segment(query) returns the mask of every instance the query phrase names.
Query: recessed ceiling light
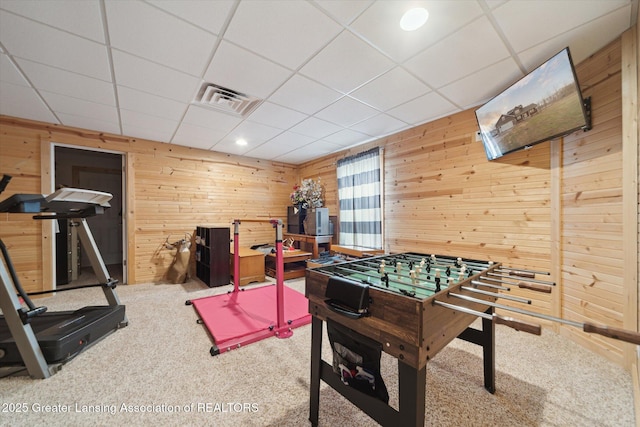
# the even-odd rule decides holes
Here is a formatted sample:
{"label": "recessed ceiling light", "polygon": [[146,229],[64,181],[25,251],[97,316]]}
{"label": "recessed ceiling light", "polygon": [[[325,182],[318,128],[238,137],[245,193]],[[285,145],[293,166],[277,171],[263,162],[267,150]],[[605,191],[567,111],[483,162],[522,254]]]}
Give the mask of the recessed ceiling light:
{"label": "recessed ceiling light", "polygon": [[424,8],[413,8],[404,13],[400,21],[400,26],[403,30],[408,31],[413,31],[419,28],[425,24],[429,16],[428,11]]}
{"label": "recessed ceiling light", "polygon": [[247,141],[243,139],[238,139],[237,141],[236,139],[236,144],[240,146],[245,146],[247,145]]}

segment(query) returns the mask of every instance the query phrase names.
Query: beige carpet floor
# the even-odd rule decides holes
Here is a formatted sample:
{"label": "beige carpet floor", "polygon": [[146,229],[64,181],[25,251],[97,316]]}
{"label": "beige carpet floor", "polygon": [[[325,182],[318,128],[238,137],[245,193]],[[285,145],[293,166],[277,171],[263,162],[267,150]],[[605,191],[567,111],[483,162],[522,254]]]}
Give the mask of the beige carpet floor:
{"label": "beige carpet floor", "polygon": [[[184,301],[228,291],[230,286],[210,289],[195,280],[182,285],[152,285],[118,286],[120,300],[127,306],[129,325],[104,339],[71,361],[57,374],[46,380],[34,380],[27,377],[0,378],[0,426],[308,426],[311,325],[295,329],[293,337],[286,339],[271,338],[213,357],[209,353],[211,341],[203,325],[198,324],[195,309]],[[538,337],[497,326],[496,331],[496,393],[492,395],[483,388],[481,352],[477,346],[456,340],[437,355],[427,366],[426,426],[635,426],[631,375],[621,368],[549,331]],[[323,383],[320,400],[320,426],[368,426],[377,424]],[[52,310],[74,309],[82,306],[104,304],[104,299],[99,288],[62,293],[36,301]],[[383,353],[382,374],[390,393],[390,404],[397,408],[397,361]],[[304,278],[285,283],[304,293]],[[323,358],[330,361],[328,340],[324,339]]]}

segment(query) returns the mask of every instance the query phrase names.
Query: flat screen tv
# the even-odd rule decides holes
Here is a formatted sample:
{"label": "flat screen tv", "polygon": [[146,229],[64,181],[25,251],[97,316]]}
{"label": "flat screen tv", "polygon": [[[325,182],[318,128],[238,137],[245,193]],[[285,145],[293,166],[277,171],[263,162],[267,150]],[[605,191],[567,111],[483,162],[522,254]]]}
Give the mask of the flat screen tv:
{"label": "flat screen tv", "polygon": [[476,115],[487,158],[493,160],[513,151],[529,148],[533,145],[575,132],[580,129],[586,130],[590,129],[590,99],[583,100],[568,46],[501,93],[476,110]]}

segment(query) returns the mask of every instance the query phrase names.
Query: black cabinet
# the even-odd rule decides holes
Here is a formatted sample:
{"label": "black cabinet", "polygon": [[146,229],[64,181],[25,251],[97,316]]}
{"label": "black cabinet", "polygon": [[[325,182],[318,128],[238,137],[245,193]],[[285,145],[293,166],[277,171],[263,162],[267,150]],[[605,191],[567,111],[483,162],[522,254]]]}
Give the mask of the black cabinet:
{"label": "black cabinet", "polygon": [[304,220],[306,216],[307,209],[296,206],[288,206],[287,217],[287,232],[294,234],[305,234],[304,225]]}
{"label": "black cabinet", "polygon": [[214,228],[198,226],[196,230],[196,276],[208,286],[210,287],[226,285],[230,283],[230,228]]}

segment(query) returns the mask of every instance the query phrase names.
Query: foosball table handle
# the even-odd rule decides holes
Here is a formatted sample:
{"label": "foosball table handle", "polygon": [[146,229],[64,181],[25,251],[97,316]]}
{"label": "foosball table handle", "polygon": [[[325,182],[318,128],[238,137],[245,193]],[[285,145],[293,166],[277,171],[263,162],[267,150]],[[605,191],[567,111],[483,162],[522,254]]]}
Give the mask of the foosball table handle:
{"label": "foosball table handle", "polygon": [[500,324],[508,326],[518,331],[522,331],[536,335],[541,335],[541,326],[537,324],[533,324],[509,317],[494,315],[494,320],[496,324]]}
{"label": "foosball table handle", "polygon": [[621,329],[605,326],[597,325],[590,323],[585,322],[582,329],[586,332],[595,333],[604,336],[635,344],[640,346],[640,333],[627,330]]}
{"label": "foosball table handle", "polygon": [[552,288],[550,286],[532,283],[526,282],[519,282],[518,285],[519,288],[529,289],[534,291],[546,293],[550,293],[552,292]]}

